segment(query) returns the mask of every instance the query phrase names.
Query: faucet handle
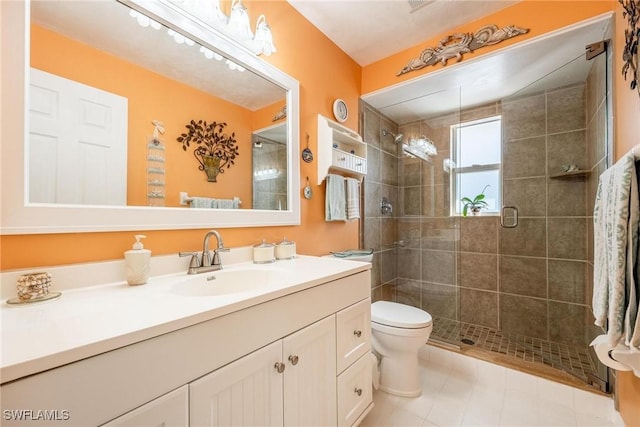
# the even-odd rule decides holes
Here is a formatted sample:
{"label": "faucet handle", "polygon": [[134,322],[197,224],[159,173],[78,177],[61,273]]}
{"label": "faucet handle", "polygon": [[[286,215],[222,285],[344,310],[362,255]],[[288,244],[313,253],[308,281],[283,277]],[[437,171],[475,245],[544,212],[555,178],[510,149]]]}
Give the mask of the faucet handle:
{"label": "faucet handle", "polygon": [[199,256],[198,252],[179,252],[178,256],[183,257],[191,256],[191,258],[189,268],[196,268],[200,267]]}

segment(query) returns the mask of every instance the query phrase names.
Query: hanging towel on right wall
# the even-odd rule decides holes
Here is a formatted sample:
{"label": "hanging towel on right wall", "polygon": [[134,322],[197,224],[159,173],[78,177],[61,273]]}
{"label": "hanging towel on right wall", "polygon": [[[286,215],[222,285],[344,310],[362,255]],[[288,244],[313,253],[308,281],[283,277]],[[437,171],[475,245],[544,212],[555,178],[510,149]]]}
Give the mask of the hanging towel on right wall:
{"label": "hanging towel on right wall", "polygon": [[[640,196],[638,184],[637,156],[633,150],[621,158],[617,163],[603,173],[600,177],[594,208],[594,277],[593,310],[596,325],[606,328],[609,342],[613,347],[620,342],[632,347],[640,348],[640,320],[638,316],[640,264],[638,260],[638,236],[640,216]],[[640,154],[640,147],[635,148]]]}
{"label": "hanging towel on right wall", "polygon": [[360,218],[360,180],[353,178],[346,178],[346,200],[347,220],[352,221]]}

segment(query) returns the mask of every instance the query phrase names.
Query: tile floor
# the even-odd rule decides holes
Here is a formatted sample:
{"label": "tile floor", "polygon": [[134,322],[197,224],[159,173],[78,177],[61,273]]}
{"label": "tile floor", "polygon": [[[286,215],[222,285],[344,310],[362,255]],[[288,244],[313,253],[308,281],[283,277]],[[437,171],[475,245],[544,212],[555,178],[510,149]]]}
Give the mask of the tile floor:
{"label": "tile floor", "polygon": [[614,410],[611,398],[578,389],[426,344],[420,352],[421,372],[423,388],[422,396],[415,398],[402,398],[374,390],[375,407],[362,422],[361,427],[382,426],[387,427],[396,426],[437,427],[454,426],[593,426],[619,427],[624,425],[618,413]]}
{"label": "tile floor", "polygon": [[596,366],[592,361],[587,346],[579,347],[516,334],[509,334],[502,331],[481,326],[433,316],[433,331],[430,337],[454,344],[458,343],[462,340],[472,340],[473,347],[509,356],[523,361],[541,364],[565,371],[586,382],[590,375],[595,377],[599,376]]}

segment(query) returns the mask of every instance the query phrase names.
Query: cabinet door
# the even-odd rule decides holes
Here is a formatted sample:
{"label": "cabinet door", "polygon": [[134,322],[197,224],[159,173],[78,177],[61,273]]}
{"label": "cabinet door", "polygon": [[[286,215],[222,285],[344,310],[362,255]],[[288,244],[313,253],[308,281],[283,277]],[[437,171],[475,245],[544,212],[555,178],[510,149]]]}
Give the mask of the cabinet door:
{"label": "cabinet door", "polygon": [[335,316],[330,316],[307,327],[283,339],[283,355],[286,366],[284,378],[284,426],[332,426],[337,424],[336,393],[336,357]]}
{"label": "cabinet door", "polygon": [[282,342],[277,341],[199,379],[189,384],[190,423],[194,426],[281,426],[283,422],[283,374],[278,372],[275,366],[282,358]]}
{"label": "cabinet door", "polygon": [[105,427],[127,427],[150,426],[163,426],[170,427],[189,426],[188,401],[188,386],[185,385],[119,417],[102,426]]}

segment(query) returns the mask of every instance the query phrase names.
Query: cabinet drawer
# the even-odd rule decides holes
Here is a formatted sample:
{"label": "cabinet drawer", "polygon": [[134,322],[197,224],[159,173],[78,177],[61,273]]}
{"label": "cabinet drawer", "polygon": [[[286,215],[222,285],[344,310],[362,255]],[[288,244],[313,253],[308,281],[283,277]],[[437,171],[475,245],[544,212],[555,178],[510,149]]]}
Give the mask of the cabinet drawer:
{"label": "cabinet drawer", "polygon": [[338,426],[351,426],[360,418],[362,413],[368,408],[372,401],[372,369],[370,356],[368,352],[359,359],[338,377]]}
{"label": "cabinet drawer", "polygon": [[370,332],[371,334],[370,318],[371,306],[370,297],[337,313],[337,370],[339,374],[364,354],[370,352]]}

